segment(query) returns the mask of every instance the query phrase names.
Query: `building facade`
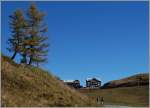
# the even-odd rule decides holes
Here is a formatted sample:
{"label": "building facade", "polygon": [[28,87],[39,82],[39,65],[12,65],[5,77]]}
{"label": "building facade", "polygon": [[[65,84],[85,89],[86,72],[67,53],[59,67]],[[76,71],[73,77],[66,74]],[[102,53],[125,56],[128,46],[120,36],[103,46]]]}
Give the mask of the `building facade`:
{"label": "building facade", "polygon": [[89,88],[100,88],[101,86],[101,81],[95,78],[90,78],[86,80],[86,87]]}
{"label": "building facade", "polygon": [[71,87],[76,88],[76,89],[82,87],[80,85],[80,81],[78,80],[64,80],[64,83]]}

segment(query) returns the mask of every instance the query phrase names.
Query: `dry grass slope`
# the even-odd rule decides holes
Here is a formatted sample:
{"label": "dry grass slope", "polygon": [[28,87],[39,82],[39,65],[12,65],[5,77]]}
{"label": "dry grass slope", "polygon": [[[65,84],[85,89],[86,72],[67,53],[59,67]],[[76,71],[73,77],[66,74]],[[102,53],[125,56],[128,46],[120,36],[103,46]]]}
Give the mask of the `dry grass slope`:
{"label": "dry grass slope", "polygon": [[144,86],[125,87],[114,88],[106,89],[86,89],[78,90],[82,93],[86,95],[93,100],[97,100],[96,99],[98,96],[103,97],[104,97],[104,103],[107,105],[118,105],[134,107],[148,107],[149,105],[149,87],[148,85],[144,85]]}
{"label": "dry grass slope", "polygon": [[149,73],[140,73],[142,74],[138,74],[128,77],[118,80],[114,80],[109,82],[105,84],[104,84],[102,88],[109,88],[124,87],[136,86],[141,85],[139,86],[144,85],[149,85]]}
{"label": "dry grass slope", "polygon": [[43,106],[41,107],[58,106],[95,106],[95,103],[91,101],[88,97],[72,89],[65,85],[60,81],[55,78],[54,76],[47,72],[39,68],[28,66],[19,65],[12,61],[8,57],[2,56],[1,72],[2,82],[2,104],[3,106],[14,107],[14,106],[19,107],[38,107]]}

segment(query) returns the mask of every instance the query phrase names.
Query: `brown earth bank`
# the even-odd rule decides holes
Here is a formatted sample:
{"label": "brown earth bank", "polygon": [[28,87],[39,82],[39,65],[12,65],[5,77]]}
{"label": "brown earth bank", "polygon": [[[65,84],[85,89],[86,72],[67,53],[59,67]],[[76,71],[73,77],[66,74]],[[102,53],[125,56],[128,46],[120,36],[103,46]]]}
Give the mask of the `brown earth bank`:
{"label": "brown earth bank", "polygon": [[2,106],[11,107],[43,107],[62,106],[66,107],[73,106],[97,106],[97,104],[86,96],[73,89],[72,89],[65,85],[54,76],[48,72],[45,71],[39,68],[31,66],[21,65],[17,64],[5,56],[1,56],[1,76],[2,80],[1,85],[1,94],[2,92],[1,98]]}

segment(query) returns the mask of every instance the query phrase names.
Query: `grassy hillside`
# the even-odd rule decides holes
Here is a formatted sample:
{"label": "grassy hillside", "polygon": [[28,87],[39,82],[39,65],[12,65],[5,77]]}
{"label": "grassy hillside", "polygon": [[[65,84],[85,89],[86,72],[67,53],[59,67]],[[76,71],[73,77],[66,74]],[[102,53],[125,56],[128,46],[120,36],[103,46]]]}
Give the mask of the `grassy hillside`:
{"label": "grassy hillside", "polygon": [[141,73],[143,74],[138,74],[125,78],[118,80],[114,80],[107,83],[102,86],[102,88],[110,88],[123,87],[136,86],[149,85],[149,73]]}
{"label": "grassy hillside", "polygon": [[47,72],[39,68],[37,68],[29,66],[21,65],[17,64],[12,61],[7,57],[2,56],[1,72],[2,84],[2,106],[7,106],[12,107],[16,106],[20,107],[37,107],[44,106],[42,107],[55,106],[93,106],[96,104],[95,103],[91,101],[88,97],[68,87],[58,80],[53,76]]}
{"label": "grassy hillside", "polygon": [[104,89],[84,89],[78,90],[82,93],[87,95],[88,96],[92,99],[96,101],[97,96],[104,97],[104,104],[109,105],[116,105],[131,106],[135,106],[137,107],[139,106],[146,107],[144,106],[148,107],[149,99],[149,86],[147,85],[148,86],[143,86],[137,87],[139,86],[131,87],[122,87],[118,88]]}
{"label": "grassy hillside", "polygon": [[[143,73],[145,74],[139,74],[135,75],[125,78],[118,80],[111,81],[103,85],[102,89],[80,89],[79,91],[84,94],[85,94],[93,100],[97,101],[96,100],[97,96],[104,97],[104,101],[105,105],[118,105],[127,106],[146,107],[144,106],[148,107],[149,101],[149,74],[147,73]],[[140,77],[140,82],[139,80]]]}

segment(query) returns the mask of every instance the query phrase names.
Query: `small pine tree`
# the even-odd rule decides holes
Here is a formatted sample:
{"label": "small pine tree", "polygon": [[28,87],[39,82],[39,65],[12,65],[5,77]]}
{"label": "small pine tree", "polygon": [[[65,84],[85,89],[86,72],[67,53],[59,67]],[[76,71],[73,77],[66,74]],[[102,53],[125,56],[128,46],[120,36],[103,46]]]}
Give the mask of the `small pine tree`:
{"label": "small pine tree", "polygon": [[28,27],[27,20],[25,20],[24,29],[24,30],[23,34],[24,32],[23,37],[23,41],[21,46],[21,50],[20,54],[22,55],[21,63],[23,63],[27,64],[27,56],[28,46],[27,42],[29,38],[29,34],[28,36],[29,31]]}
{"label": "small pine tree", "polygon": [[13,14],[9,16],[10,18],[10,27],[12,31],[12,35],[8,40],[9,48],[7,48],[10,52],[14,52],[13,57],[12,55],[11,59],[14,59],[16,55],[16,54],[21,52],[22,45],[24,34],[25,21],[22,11],[18,9],[19,10],[16,10]]}
{"label": "small pine tree", "polygon": [[49,38],[46,36],[44,36],[44,34],[47,30],[47,28],[45,24],[43,24],[43,17],[45,16],[44,13],[41,12],[37,10],[37,7],[33,4],[32,3],[27,13],[28,19],[28,25],[29,33],[29,37],[27,41],[27,45],[29,46],[28,49],[28,56],[30,57],[29,64],[29,65],[33,63],[37,64],[38,66],[38,63],[46,62],[47,59],[46,58],[48,51],[48,49],[47,49],[49,45],[46,42],[46,40]]}

